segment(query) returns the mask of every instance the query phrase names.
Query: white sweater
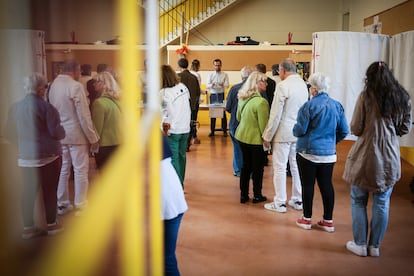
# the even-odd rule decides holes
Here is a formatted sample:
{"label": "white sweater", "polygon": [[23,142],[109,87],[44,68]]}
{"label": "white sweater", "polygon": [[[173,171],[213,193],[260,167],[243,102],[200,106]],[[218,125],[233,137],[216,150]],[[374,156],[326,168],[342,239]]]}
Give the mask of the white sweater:
{"label": "white sweater", "polygon": [[191,110],[190,105],[190,94],[188,88],[184,84],[180,83],[173,87],[161,89],[160,94],[162,101],[162,118],[161,123],[169,123],[170,127],[169,132],[173,134],[180,134],[189,133],[190,131]]}

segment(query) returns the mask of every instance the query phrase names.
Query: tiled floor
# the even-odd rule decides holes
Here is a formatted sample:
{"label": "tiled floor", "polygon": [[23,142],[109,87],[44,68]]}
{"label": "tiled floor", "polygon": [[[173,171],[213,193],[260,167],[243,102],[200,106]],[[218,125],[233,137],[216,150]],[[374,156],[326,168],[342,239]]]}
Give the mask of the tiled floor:
{"label": "tiled floor", "polygon": [[[264,203],[254,204],[250,202],[246,204],[239,204],[239,178],[233,176],[231,163],[232,153],[231,137],[222,137],[222,132],[216,132],[216,137],[208,138],[208,126],[204,126],[198,131],[202,144],[192,146],[187,156],[187,167],[185,185],[185,191],[189,209],[183,217],[177,248],[177,255],[181,274],[185,276],[200,275],[279,275],[283,274],[292,275],[412,275],[414,255],[414,195],[410,193],[408,186],[414,171],[406,162],[402,162],[402,178],[394,190],[391,200],[390,219],[388,229],[382,244],[380,258],[358,257],[345,250],[345,243],[352,239],[349,190],[348,186],[341,178],[345,159],[352,142],[346,141],[338,144],[338,160],[334,172],[334,181],[336,196],[334,213],[335,233],[329,233],[314,229],[307,231],[297,227],[294,222],[302,213],[288,207],[287,213],[281,214],[268,211],[263,208]],[[1,258],[8,254],[7,259],[16,261],[7,264],[20,269],[0,275],[19,275],[27,270],[42,250],[55,239],[46,237],[19,243],[15,250],[7,252],[0,248]],[[108,256],[101,264],[96,275],[119,275],[118,251],[117,246],[111,245],[108,250]],[[270,201],[274,194],[271,165],[265,168],[263,191]],[[314,222],[321,218],[322,212],[321,198],[316,186],[314,202]],[[67,228],[74,217],[65,217],[61,219]],[[20,254],[20,258],[11,258],[11,254]],[[290,194],[290,178],[288,178],[288,197]],[[92,179],[95,172],[91,170]]]}

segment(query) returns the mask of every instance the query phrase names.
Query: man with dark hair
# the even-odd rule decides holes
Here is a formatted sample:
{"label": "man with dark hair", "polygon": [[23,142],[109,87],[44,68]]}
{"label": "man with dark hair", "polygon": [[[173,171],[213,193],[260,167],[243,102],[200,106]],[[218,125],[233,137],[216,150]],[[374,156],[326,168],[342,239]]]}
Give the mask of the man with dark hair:
{"label": "man with dark hair", "polygon": [[98,64],[97,67],[97,73],[103,72],[107,70],[108,66],[107,64]]}
{"label": "man with dark hair", "polygon": [[[273,79],[269,78],[267,78],[266,83],[267,81],[266,91],[261,92],[262,97],[266,99],[268,102],[270,107],[272,105],[272,101],[273,101],[276,84],[276,83]],[[266,65],[262,63],[258,63],[260,64],[256,64],[256,71],[266,74]],[[264,151],[264,163],[266,167],[268,164],[268,150]]]}
{"label": "man with dark hair", "polygon": [[92,66],[89,64],[82,64],[81,67],[81,75],[79,79],[79,81],[83,86],[86,97],[87,95],[88,103],[90,102],[89,97],[89,93],[87,88],[87,84],[92,78],[91,74],[92,72]]}
{"label": "man with dark hair", "polygon": [[[262,92],[262,96],[268,101],[269,105],[270,107],[271,105],[273,100],[276,84],[276,83],[273,79],[269,78],[267,78],[267,87],[265,92]],[[256,70],[259,72],[266,74],[266,65],[261,63],[257,64],[256,65]]]}
{"label": "man with dark hair", "polygon": [[189,90],[190,94],[191,118],[190,129],[190,133],[187,148],[188,152],[192,141],[194,142],[197,138],[196,122],[199,108],[200,90],[200,86],[196,76],[193,75],[188,69],[188,60],[184,58],[178,59],[178,65],[181,72],[177,74],[180,78],[180,81],[185,85],[186,85]]}
{"label": "man with dark hair", "polygon": [[[207,88],[210,92],[210,104],[222,104],[224,101],[224,97],[225,91],[229,86],[229,79],[227,73],[221,71],[222,65],[222,61],[219,59],[214,59],[213,63],[215,71],[209,74],[207,82]],[[227,120],[226,115],[224,109],[223,111],[222,124],[223,136],[227,138]],[[216,118],[211,118],[211,131],[208,137],[213,137],[214,135],[216,122]]]}

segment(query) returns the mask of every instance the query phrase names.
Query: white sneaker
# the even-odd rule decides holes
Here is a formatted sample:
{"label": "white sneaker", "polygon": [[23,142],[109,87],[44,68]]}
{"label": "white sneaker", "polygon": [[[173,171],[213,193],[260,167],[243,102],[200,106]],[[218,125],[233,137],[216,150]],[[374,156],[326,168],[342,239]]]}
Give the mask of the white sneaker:
{"label": "white sneaker", "polygon": [[285,204],[277,205],[273,202],[269,203],[265,203],[264,205],[264,208],[270,211],[282,213],[286,213],[287,209]]}
{"label": "white sneaker", "polygon": [[73,205],[69,204],[69,205],[58,206],[57,210],[57,214],[62,216],[63,215],[64,215],[72,211],[73,209]]}
{"label": "white sneaker", "polygon": [[292,207],[296,210],[301,210],[303,209],[302,204],[302,202],[298,201],[289,200],[288,203],[288,205]]}
{"label": "white sneaker", "polygon": [[370,256],[375,257],[379,257],[380,253],[379,252],[379,248],[375,247],[371,245],[370,245],[368,249],[369,253]]}
{"label": "white sneaker", "polygon": [[85,209],[87,207],[76,207],[75,217],[76,215],[76,217],[80,217],[84,215]]}
{"label": "white sneaker", "polygon": [[363,257],[367,256],[367,247],[364,245],[358,245],[353,241],[348,241],[346,244],[346,248],[353,253],[359,256]]}

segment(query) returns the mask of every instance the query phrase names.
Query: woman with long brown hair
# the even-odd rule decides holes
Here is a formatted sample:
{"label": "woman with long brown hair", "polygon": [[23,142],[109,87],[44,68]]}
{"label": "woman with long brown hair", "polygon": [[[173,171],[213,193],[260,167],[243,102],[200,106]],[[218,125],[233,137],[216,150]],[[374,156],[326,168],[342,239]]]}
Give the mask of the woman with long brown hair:
{"label": "woman with long brown hair", "polygon": [[[411,102],[409,94],[396,80],[384,61],[376,61],[369,66],[366,73],[365,87],[358,98],[350,126],[352,134],[358,136],[348,155],[343,176],[344,180],[351,184],[351,200],[353,241],[347,242],[346,246],[348,250],[359,256],[379,256],[379,249],[387,227],[389,214],[390,197],[394,186],[401,176],[400,151],[398,137],[408,133],[411,128]],[[371,192],[373,197],[372,212],[372,217],[369,230],[367,207],[368,197]]]}

